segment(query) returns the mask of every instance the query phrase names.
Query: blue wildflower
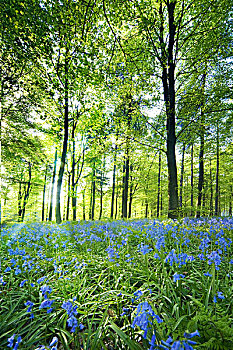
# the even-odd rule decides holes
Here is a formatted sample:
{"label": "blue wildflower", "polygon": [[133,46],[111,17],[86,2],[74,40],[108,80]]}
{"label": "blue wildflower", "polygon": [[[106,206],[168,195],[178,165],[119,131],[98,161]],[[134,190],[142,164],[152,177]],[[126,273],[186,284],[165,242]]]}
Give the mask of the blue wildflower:
{"label": "blue wildflower", "polygon": [[175,282],[181,279],[181,278],[185,278],[185,275],[176,273],[173,275],[173,281]]}
{"label": "blue wildflower", "polygon": [[50,308],[54,301],[54,300],[45,299],[41,304],[39,307],[39,309],[46,308]]}

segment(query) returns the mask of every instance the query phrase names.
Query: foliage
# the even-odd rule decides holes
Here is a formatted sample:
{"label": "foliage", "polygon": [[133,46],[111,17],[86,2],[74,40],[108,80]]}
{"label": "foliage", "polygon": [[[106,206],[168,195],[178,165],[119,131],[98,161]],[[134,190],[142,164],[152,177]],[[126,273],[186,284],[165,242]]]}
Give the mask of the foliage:
{"label": "foliage", "polygon": [[149,349],[171,348],[172,344],[182,347],[189,345],[196,349],[217,349],[231,347],[233,339],[232,326],[232,223],[232,219],[213,219],[170,221],[129,221],[66,223],[59,225],[34,223],[28,224],[16,224],[1,228],[1,255],[0,288],[1,307],[0,320],[1,328],[0,343],[2,348],[6,348],[10,338],[15,334],[12,344],[21,336],[18,349],[37,349],[41,343],[48,348],[55,336],[58,340],[53,349],[104,349]]}

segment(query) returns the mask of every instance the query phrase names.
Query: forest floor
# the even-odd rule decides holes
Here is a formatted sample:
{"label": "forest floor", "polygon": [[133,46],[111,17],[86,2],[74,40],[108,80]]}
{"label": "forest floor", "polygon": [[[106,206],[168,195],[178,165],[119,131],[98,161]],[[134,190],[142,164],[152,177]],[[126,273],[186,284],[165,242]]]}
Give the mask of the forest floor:
{"label": "forest floor", "polygon": [[8,225],[1,228],[0,255],[0,350],[6,349],[97,350],[184,349],[233,349],[233,218],[214,218],[192,219],[186,218],[181,221],[163,220],[165,221],[147,220],[100,222],[102,221],[76,223],[68,222],[59,225],[38,223]]}

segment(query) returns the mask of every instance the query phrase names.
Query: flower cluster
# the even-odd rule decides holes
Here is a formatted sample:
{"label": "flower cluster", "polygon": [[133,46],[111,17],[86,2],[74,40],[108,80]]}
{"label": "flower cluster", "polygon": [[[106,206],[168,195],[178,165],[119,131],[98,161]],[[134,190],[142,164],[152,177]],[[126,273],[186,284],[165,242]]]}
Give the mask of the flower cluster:
{"label": "flower cluster", "polygon": [[78,321],[76,317],[74,316],[78,314],[77,310],[77,306],[72,306],[74,305],[70,302],[72,301],[66,301],[68,302],[63,302],[62,307],[67,313],[69,317],[67,320],[67,323],[70,328],[71,328],[71,332],[75,332],[76,329],[79,325],[79,329],[82,330],[84,327],[82,323],[78,324]]}

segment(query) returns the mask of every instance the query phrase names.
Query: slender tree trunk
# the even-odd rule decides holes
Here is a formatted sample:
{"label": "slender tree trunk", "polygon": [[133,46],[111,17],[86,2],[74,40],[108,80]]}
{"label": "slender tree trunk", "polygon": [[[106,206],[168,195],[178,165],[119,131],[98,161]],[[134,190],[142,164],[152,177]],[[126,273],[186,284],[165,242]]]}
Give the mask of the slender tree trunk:
{"label": "slender tree trunk", "polygon": [[194,195],[193,197],[194,189],[194,178],[193,165],[194,155],[193,148],[193,144],[192,142],[191,149],[191,217],[195,216],[194,215],[194,205],[193,201]]}
{"label": "slender tree trunk", "polygon": [[71,190],[70,186],[71,180],[71,174],[68,174],[68,188],[67,186],[68,193],[67,202],[66,215],[66,219],[68,222],[69,218],[70,204],[70,191],[71,193],[70,189]]}
{"label": "slender tree trunk", "polygon": [[181,169],[180,184],[180,196],[179,201],[180,208],[182,211],[183,203],[183,187],[184,171],[184,164],[185,148],[185,143],[183,144],[182,153]]}
{"label": "slender tree trunk", "polygon": [[[93,179],[92,177],[91,184],[90,198],[89,211],[89,220],[91,220],[92,214],[92,207],[93,193]],[[93,177],[93,172],[92,175]]]}
{"label": "slender tree trunk", "polygon": [[211,163],[211,159],[210,162],[210,216],[213,216],[213,185],[212,172]]}
{"label": "slender tree trunk", "polygon": [[145,206],[145,218],[148,218],[148,208],[149,206],[148,201],[147,194],[146,192]]}
{"label": "slender tree trunk", "polygon": [[22,220],[22,208],[21,204],[22,198],[22,174],[21,175],[21,179],[19,183],[18,201],[18,221],[21,222]]}
{"label": "slender tree trunk", "polygon": [[82,200],[83,204],[82,202],[83,212],[83,220],[86,220],[85,209],[85,188],[82,193],[83,197],[83,202]]}
{"label": "slender tree trunk", "polygon": [[[128,218],[131,218],[132,208],[133,192],[133,178],[131,174],[130,179],[130,183],[129,190],[130,188],[129,195],[129,201],[128,214]],[[130,167],[130,172],[132,175],[133,168],[132,164]]]}
{"label": "slender tree trunk", "polygon": [[22,212],[22,222],[24,219],[26,209],[26,205],[28,201],[31,188],[31,164],[29,161],[28,178],[28,179],[27,187],[25,183],[25,188],[23,201]]}
{"label": "slender tree trunk", "polygon": [[115,207],[115,220],[116,220],[118,212],[118,177],[116,173],[116,192]]}
{"label": "slender tree trunk", "polygon": [[201,115],[200,134],[200,143],[199,162],[199,171],[198,190],[198,197],[197,210],[196,217],[199,218],[201,214],[201,208],[203,191],[204,175],[204,145],[205,129],[205,125],[204,106],[204,93],[206,77],[206,74],[203,74],[202,79],[202,93],[203,93],[201,105]]}
{"label": "slender tree trunk", "polygon": [[164,215],[163,214],[163,201],[162,190],[161,192],[160,205],[160,216]]}
{"label": "slender tree trunk", "polygon": [[128,195],[129,181],[129,148],[128,144],[127,144],[125,156],[125,160],[123,176],[123,182],[122,201],[122,216],[123,218],[127,218]]}
{"label": "slender tree trunk", "polygon": [[230,190],[229,205],[229,216],[232,216],[232,202],[233,192],[233,188],[231,184],[230,186]]}
{"label": "slender tree trunk", "polygon": [[157,199],[157,218],[159,217],[160,211],[160,200],[161,184],[161,150],[159,153],[159,158],[158,173],[158,184]]}
{"label": "slender tree trunk", "polygon": [[111,211],[110,218],[113,219],[114,211],[114,207],[115,191],[116,174],[116,166],[117,150],[117,145],[115,145],[114,155],[114,159],[113,176],[112,192],[111,203]]}
{"label": "slender tree trunk", "polygon": [[68,121],[69,113],[69,104],[68,83],[68,50],[66,50],[65,65],[65,100],[64,121],[64,131],[63,148],[62,152],[61,161],[58,178],[57,185],[56,206],[56,223],[60,224],[61,220],[60,202],[61,194],[61,189],[63,177],[65,166],[66,157],[67,151],[68,137],[69,119]]}
{"label": "slender tree trunk", "polygon": [[76,221],[76,198],[75,173],[75,164],[76,166],[75,159],[75,124],[73,120],[72,133],[72,168],[71,172],[72,172],[71,180],[71,184],[72,202],[72,211],[73,221]]}
{"label": "slender tree trunk", "polygon": [[44,181],[43,194],[42,209],[42,222],[44,221],[45,215],[45,200],[46,188],[47,172],[48,167],[46,164],[45,176]]}
{"label": "slender tree trunk", "polygon": [[56,172],[57,156],[57,148],[55,152],[54,166],[52,180],[51,191],[50,200],[49,217],[49,221],[52,221],[53,204],[54,194],[54,188]]}
{"label": "slender tree trunk", "polygon": [[102,217],[103,205],[103,179],[104,175],[102,171],[101,172],[100,187],[100,210],[99,215],[99,219],[100,221]]}
{"label": "slender tree trunk", "polygon": [[96,186],[95,171],[95,166],[94,164],[93,175],[93,180],[92,193],[93,191],[92,196],[92,205],[91,216],[91,220],[94,220],[95,204],[95,194]]}
{"label": "slender tree trunk", "polygon": [[219,206],[220,206],[219,203],[219,126],[217,122],[217,141],[216,158],[216,179],[215,196],[215,216],[216,216],[220,215]]}

